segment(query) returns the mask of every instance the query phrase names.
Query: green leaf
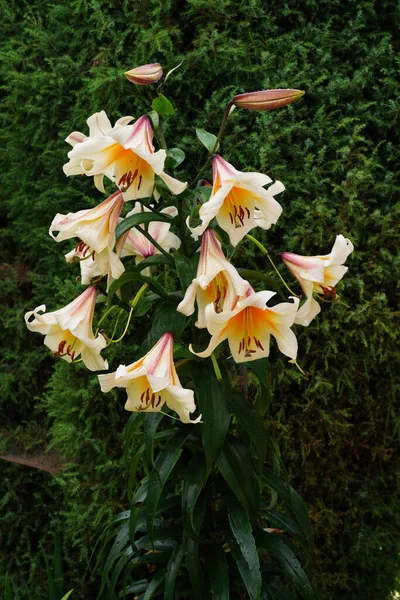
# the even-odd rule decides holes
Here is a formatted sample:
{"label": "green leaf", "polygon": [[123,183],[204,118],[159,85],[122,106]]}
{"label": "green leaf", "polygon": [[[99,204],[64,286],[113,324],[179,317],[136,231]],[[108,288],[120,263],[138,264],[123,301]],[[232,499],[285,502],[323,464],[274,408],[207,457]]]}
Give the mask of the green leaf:
{"label": "green leaf", "polygon": [[71,590],[64,595],[61,599],[62,600],[68,600],[68,599],[74,590],[73,588],[72,590]]}
{"label": "green leaf", "polygon": [[166,161],[165,159],[164,169],[173,169],[180,165],[184,161],[185,157],[185,153],[179,148],[172,148],[167,151]]}
{"label": "green leaf", "polygon": [[204,581],[204,575],[199,561],[198,544],[193,540],[187,537],[185,552],[185,561],[192,587],[191,596],[194,600],[204,600],[209,596],[205,594]]}
{"label": "green leaf", "polygon": [[154,128],[157,129],[159,125],[159,117],[158,113],[154,110],[153,110],[148,113],[148,115],[152,122]]}
{"label": "green leaf", "polygon": [[129,451],[132,438],[134,432],[142,422],[142,415],[139,413],[132,413],[129,418],[124,431],[124,447],[123,451],[124,459],[128,467],[129,467],[128,463],[129,459]]}
{"label": "green leaf", "polygon": [[7,571],[5,575],[4,600],[15,600],[15,597],[12,591],[11,585],[8,573]]}
{"label": "green leaf", "polygon": [[207,479],[206,465],[203,457],[200,453],[193,456],[189,464],[183,481],[182,500],[182,517],[185,530],[187,535],[191,538],[197,541],[201,541],[195,528],[194,519],[194,514],[196,503]]}
{"label": "green leaf", "polygon": [[294,515],[298,522],[305,537],[309,555],[312,555],[314,544],[312,529],[310,520],[306,506],[299,495],[288,483],[283,481],[272,472],[269,470],[265,469],[263,475],[263,479],[267,485],[279,495],[292,515]]}
{"label": "green leaf", "polygon": [[176,546],[169,560],[167,567],[167,572],[165,581],[164,592],[164,600],[175,600],[175,583],[176,579],[179,569],[181,563],[184,555],[184,547],[182,543]]}
{"label": "green leaf", "polygon": [[269,380],[270,368],[268,359],[264,358],[246,363],[246,367],[256,375],[261,387],[259,396],[256,401],[256,408],[258,413],[262,416],[264,416],[268,410],[272,398],[272,394]]}
{"label": "green leaf", "polygon": [[296,522],[295,520],[286,515],[274,510],[261,510],[261,512],[265,517],[271,527],[281,529],[285,531],[297,541],[299,542],[304,551],[308,554],[308,550],[307,541],[305,536],[300,526]]}
{"label": "green leaf", "polygon": [[175,110],[173,105],[163,94],[159,93],[157,98],[153,100],[152,105],[152,109],[160,115],[167,116],[171,115]]}
{"label": "green leaf", "polygon": [[278,559],[285,575],[296,588],[299,593],[304,600],[318,600],[318,596],[314,590],[307,576],[293,552],[280,538],[275,535],[260,530],[256,532],[255,538],[257,545],[271,553]]}
{"label": "green leaf", "polygon": [[296,600],[296,596],[280,581],[275,579],[271,582],[266,582],[263,585],[263,592],[265,591],[265,595],[263,594],[263,600],[280,600]]}
{"label": "green leaf", "polygon": [[148,346],[151,346],[155,344],[163,334],[170,331],[176,336],[180,336],[184,329],[186,324],[186,316],[176,310],[177,303],[169,300],[159,303],[153,314],[151,328],[148,334],[147,339]]}
{"label": "green leaf", "polygon": [[222,381],[217,381],[214,371],[211,360],[196,362],[193,365],[192,372],[195,390],[195,395],[199,407],[199,411],[202,415],[202,423],[200,426],[203,447],[206,455],[207,473],[211,471],[212,465],[219,455],[223,446],[225,437],[230,421],[230,415],[228,407],[231,396],[231,387],[229,377],[225,368],[221,365],[221,372],[223,377]]}
{"label": "green leaf", "polygon": [[260,569],[259,559],[254,538],[253,536],[248,514],[241,504],[240,505],[234,497],[227,496],[228,516],[231,530],[240,549],[241,553],[249,568],[249,571],[254,583],[252,587],[255,591],[255,598],[259,599],[261,591],[261,582],[262,584]]}
{"label": "green leaf", "polygon": [[210,589],[213,600],[229,600],[230,595],[229,592],[229,570],[225,552],[221,547],[213,546],[211,550],[207,555],[207,562],[210,584]]}
{"label": "green leaf", "polygon": [[216,149],[216,144],[217,138],[214,134],[210,133],[205,130],[201,128],[196,128],[196,133],[197,137],[199,140],[205,147],[210,153],[215,152],[219,149],[217,147]]}
{"label": "green leaf", "polygon": [[102,576],[101,586],[97,598],[100,598],[105,587],[108,582],[108,576],[115,563],[120,556],[125,550],[125,548],[129,542],[129,523],[125,522],[122,526],[118,534],[110,551],[103,569]]}
{"label": "green leaf", "polygon": [[129,271],[123,273],[119,278],[112,283],[109,289],[108,296],[108,302],[110,306],[113,297],[119,289],[126,285],[130,284],[136,281],[143,283],[147,283],[150,288],[161,297],[168,299],[170,298],[164,288],[153,278],[144,276],[137,272],[133,271]]}
{"label": "green leaf", "polygon": [[160,569],[162,570],[157,571],[150,583],[142,599],[143,600],[149,600],[154,597],[155,594],[158,589],[165,578],[166,574],[166,570],[164,569]]}
{"label": "green leaf", "polygon": [[155,463],[156,467],[151,473],[149,477],[146,500],[146,508],[147,512],[146,516],[147,528],[150,538],[153,539],[153,526],[155,515],[160,497],[164,486],[171,472],[179,458],[182,452],[181,447],[192,431],[192,427],[187,425],[181,427],[169,440],[163,449],[158,455]]}
{"label": "green leaf", "polygon": [[157,428],[160,422],[164,416],[160,411],[155,413],[149,413],[145,415],[144,422],[144,438],[146,455],[149,463],[154,467],[154,440]]}
{"label": "green leaf", "polygon": [[240,393],[234,391],[232,395],[231,406],[233,412],[237,418],[239,423],[250,437],[250,441],[254,446],[258,457],[261,464],[265,463],[269,434],[266,423],[262,417],[255,411],[250,402],[243,397]]}
{"label": "green leaf", "polygon": [[238,438],[230,437],[225,440],[223,448],[217,459],[217,465],[223,477],[239,501],[249,514],[251,518],[255,518],[258,513],[260,497],[260,491],[257,476],[249,449]]}
{"label": "green leaf", "polygon": [[183,291],[187,291],[186,290],[192,282],[192,280],[196,277],[197,271],[197,267],[199,258],[199,254],[197,253],[191,257],[187,257],[177,253],[176,252],[174,256],[177,273],[181,283]]}
{"label": "green leaf", "polygon": [[258,591],[253,577],[248,564],[241,552],[240,548],[235,538],[230,530],[226,530],[225,533],[225,537],[232,554],[232,555],[236,562],[240,574],[249,596],[250,600],[257,600],[258,596],[257,597]]}
{"label": "green leaf", "polygon": [[154,221],[172,223],[173,218],[167,215],[162,213],[148,212],[147,211],[134,214],[122,220],[117,226],[115,235],[117,241],[125,233],[134,227],[142,224],[146,224]]}

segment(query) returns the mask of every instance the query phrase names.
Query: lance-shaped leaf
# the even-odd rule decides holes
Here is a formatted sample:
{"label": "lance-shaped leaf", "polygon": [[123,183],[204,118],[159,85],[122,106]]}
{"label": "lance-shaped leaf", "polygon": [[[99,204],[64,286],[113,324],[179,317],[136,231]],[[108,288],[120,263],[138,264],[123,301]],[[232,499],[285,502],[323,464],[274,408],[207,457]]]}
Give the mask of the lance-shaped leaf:
{"label": "lance-shaped leaf", "polygon": [[196,128],[196,133],[197,137],[199,140],[205,147],[210,153],[215,151],[217,150],[216,145],[217,137],[213,134],[201,128]]}
{"label": "lance-shaped leaf", "polygon": [[257,475],[251,455],[248,447],[239,440],[233,437],[229,437],[225,441],[223,448],[217,459],[217,465],[223,477],[241,504],[248,512],[251,518],[255,518],[258,513],[260,498],[260,492]]}
{"label": "lance-shaped leaf", "polygon": [[209,473],[215,460],[216,460],[220,453],[224,443],[225,436],[229,426],[230,416],[228,405],[231,397],[231,387],[228,375],[225,368],[221,367],[222,381],[218,381],[214,372],[211,361],[203,361],[199,363],[197,361],[193,368],[193,377],[195,388],[195,394],[199,406],[199,410],[202,415],[202,424],[200,425],[203,447],[206,455],[207,473]]}
{"label": "lance-shaped leaf", "polygon": [[188,466],[183,483],[182,498],[182,515],[184,527],[186,532],[189,537],[197,541],[201,539],[195,530],[194,519],[194,514],[196,503],[207,479],[206,465],[203,456],[199,454],[193,456]]}
{"label": "lance-shaped leaf", "polygon": [[297,492],[286,482],[285,482],[269,470],[265,469],[263,475],[263,479],[266,484],[279,495],[292,515],[296,518],[306,539],[309,555],[312,553],[314,545],[313,535],[310,520],[306,506]]}
{"label": "lance-shaped leaf", "polygon": [[156,431],[158,426],[164,415],[164,414],[160,412],[158,413],[150,413],[145,415],[144,422],[144,437],[146,453],[147,458],[150,464],[154,467],[154,444]]}
{"label": "lance-shaped leaf", "polygon": [[163,489],[171,472],[178,460],[182,452],[182,445],[192,431],[192,427],[187,426],[179,429],[166,444],[162,451],[158,455],[155,463],[156,467],[150,474],[147,491],[146,502],[147,514],[146,518],[148,534],[153,541],[153,524],[159,500]]}
{"label": "lance-shaped leaf", "polygon": [[260,567],[258,554],[249,519],[248,514],[241,504],[239,504],[235,498],[227,495],[228,516],[231,530],[235,538],[241,553],[248,566],[250,575],[253,581],[252,589],[254,589],[256,598],[260,598],[262,580],[261,579]]}
{"label": "lance-shaped leaf", "polygon": [[211,550],[207,555],[207,562],[211,593],[213,600],[229,600],[230,596],[229,573],[229,569],[227,561],[226,554],[222,548],[217,546],[213,545]]}
{"label": "lance-shaped leaf", "polygon": [[173,218],[163,213],[147,212],[139,212],[123,219],[116,227],[116,238],[117,240],[125,233],[134,227],[141,224],[146,224],[155,221],[170,223],[173,223]]}
{"label": "lance-shaped leaf", "polygon": [[296,588],[303,600],[318,600],[318,597],[300,563],[291,549],[276,535],[260,530],[256,532],[255,538],[257,545],[271,553],[279,560],[281,567],[284,573],[289,580]]}
{"label": "lance-shaped leaf", "polygon": [[249,566],[242,553],[240,547],[235,538],[231,530],[225,530],[225,535],[229,548],[236,563],[243,582],[246,588],[250,600],[258,600],[260,597],[258,587],[250,570]]}
{"label": "lance-shaped leaf", "polygon": [[175,583],[176,579],[179,569],[181,563],[184,555],[184,547],[182,543],[179,543],[175,548],[169,560],[167,567],[167,572],[165,582],[164,600],[175,600]]}

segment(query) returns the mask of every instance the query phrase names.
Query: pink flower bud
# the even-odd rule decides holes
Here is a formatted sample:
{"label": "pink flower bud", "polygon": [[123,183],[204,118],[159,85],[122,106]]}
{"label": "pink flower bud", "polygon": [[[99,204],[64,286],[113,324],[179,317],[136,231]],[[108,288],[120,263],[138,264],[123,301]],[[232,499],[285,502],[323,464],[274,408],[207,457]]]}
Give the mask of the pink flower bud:
{"label": "pink flower bud", "polygon": [[125,72],[125,75],[130,82],[139,85],[147,85],[155,83],[160,80],[163,75],[163,71],[161,65],[158,63],[153,63],[151,64],[142,65],[133,69],[129,71]]}
{"label": "pink flower bud", "polygon": [[238,107],[251,110],[274,110],[285,106],[293,102],[305,94],[305,92],[301,90],[291,89],[276,89],[272,90],[266,90],[247,93],[236,95],[231,102]]}

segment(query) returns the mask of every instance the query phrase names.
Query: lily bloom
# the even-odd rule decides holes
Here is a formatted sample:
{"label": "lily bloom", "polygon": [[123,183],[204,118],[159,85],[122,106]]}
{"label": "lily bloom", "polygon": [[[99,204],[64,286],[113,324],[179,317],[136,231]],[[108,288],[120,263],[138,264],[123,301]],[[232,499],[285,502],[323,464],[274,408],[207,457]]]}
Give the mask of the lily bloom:
{"label": "lily bloom", "polygon": [[190,349],[196,355],[202,357],[208,357],[221,342],[227,339],[232,356],[237,363],[252,361],[269,356],[270,347],[270,336],[275,337],[280,351],[295,361],[297,354],[297,339],[290,327],[293,325],[299,302],[298,298],[292,297],[294,303],[281,303],[270,308],[265,305],[276,293],[269,291],[254,292],[250,287],[245,298],[240,298],[232,310],[216,313],[212,302],[206,307],[205,316],[208,330],[212,336],[208,348],[202,352],[197,353]]}
{"label": "lily bloom", "polygon": [[92,324],[97,292],[95,286],[90,286],[70,304],[54,312],[46,313],[46,306],[42,305],[25,314],[25,321],[29,331],[36,331],[45,335],[44,343],[55,355],[59,356],[68,362],[74,362],[81,354],[83,363],[90,371],[108,369],[108,363],[100,355],[101,350],[106,346],[106,339],[100,334],[95,338],[92,329]]}
{"label": "lily bloom", "polygon": [[282,192],[285,188],[281,182],[277,181],[265,191],[264,186],[272,181],[267,175],[255,172],[241,172],[237,170],[220,156],[216,155],[213,160],[213,189],[209,200],[200,207],[199,217],[202,221],[202,225],[190,229],[194,235],[201,235],[215,216],[218,223],[228,234],[232,245],[236,246],[251,229],[258,225],[264,229],[269,229],[271,225],[276,223],[282,211],[280,204],[275,200],[274,195]]}
{"label": "lily bloom", "polygon": [[285,106],[295,101],[304,95],[305,91],[294,89],[272,89],[240,94],[235,96],[232,101],[233,104],[238,107],[250,110],[274,110]]}
{"label": "lily bloom", "polygon": [[122,365],[113,373],[98,376],[102,392],[107,392],[116,387],[126,388],[128,397],[124,409],[134,412],[159,412],[164,404],[177,413],[183,423],[196,423],[200,421],[201,416],[194,420],[190,421],[190,413],[195,412],[194,391],[182,388],[173,361],[173,335],[169,332],[163,335],[155,345],[145,356],[128,366]]}
{"label": "lily bloom", "polygon": [[125,73],[126,78],[132,83],[139,85],[147,85],[152,84],[160,80],[163,75],[163,69],[159,63],[152,63],[150,64],[142,65],[126,72]]}
{"label": "lily bloom", "polygon": [[113,280],[118,279],[124,272],[125,268],[119,257],[118,253],[113,252],[109,246],[98,254],[83,242],[79,242],[75,248],[65,255],[66,262],[70,262],[79,261],[81,276],[81,282],[84,286],[90,284],[93,278],[107,275],[107,292]]}
{"label": "lily bloom", "polygon": [[250,286],[246,280],[242,279],[233,265],[224,256],[220,243],[211,229],[208,229],[203,233],[199,260],[196,277],[189,286],[182,301],[176,309],[187,316],[191,315],[195,309],[195,301],[197,301],[198,309],[198,318],[195,325],[199,328],[206,328],[205,310],[207,305],[212,303],[217,314],[228,307],[229,311],[237,297],[245,295]]}
{"label": "lily bloom", "polygon": [[336,296],[335,286],[342,278],[349,268],[342,265],[354,248],[350,240],[341,235],[337,235],[331,253],[326,255],[310,256],[303,256],[288,252],[284,252],[280,256],[283,261],[299,282],[306,296],[306,301],[300,308],[295,319],[296,324],[307,326],[312,320],[321,310],[320,306],[313,296],[314,293],[321,296],[325,300],[334,300]]}
{"label": "lily bloom", "polygon": [[[135,264],[139,264],[143,260],[160,252],[139,230],[134,227],[120,238],[117,245],[117,249],[122,257],[131,255],[135,256]],[[173,248],[177,249],[181,246],[181,241],[175,234],[170,231],[170,223],[155,221],[149,223],[147,231],[160,246],[168,252]],[[150,210],[137,202],[133,210],[126,214],[126,218],[141,211],[150,212]],[[179,213],[176,208],[171,206],[162,210],[161,213],[174,217]]]}
{"label": "lily bloom", "polygon": [[88,137],[79,132],[74,132],[65,140],[73,146],[67,157],[71,160],[62,167],[67,176],[81,174],[94,177],[95,185],[101,192],[105,192],[103,181],[104,176],[115,182],[124,196],[125,201],[149,197],[153,193],[155,173],[161,178],[173,194],[179,194],[186,188],[186,184],[175,179],[163,172],[166,152],[163,148],[155,152],[152,142],[153,133],[150,120],[145,114],[133,124],[129,123],[134,119],[129,116],[118,119],[113,128],[105,112],[102,111],[91,116],[87,121],[90,133]]}
{"label": "lily bloom", "polygon": [[[67,263],[76,259],[80,259],[82,283],[87,285],[93,277],[109,273],[113,279],[117,279],[124,271],[124,267],[118,256],[112,251],[115,244],[115,231],[124,202],[121,191],[117,191],[95,208],[82,210],[76,213],[58,214],[54,218],[48,233],[58,242],[75,237],[81,238],[82,242],[77,244],[75,249],[66,255]],[[59,232],[56,237],[53,232]]]}

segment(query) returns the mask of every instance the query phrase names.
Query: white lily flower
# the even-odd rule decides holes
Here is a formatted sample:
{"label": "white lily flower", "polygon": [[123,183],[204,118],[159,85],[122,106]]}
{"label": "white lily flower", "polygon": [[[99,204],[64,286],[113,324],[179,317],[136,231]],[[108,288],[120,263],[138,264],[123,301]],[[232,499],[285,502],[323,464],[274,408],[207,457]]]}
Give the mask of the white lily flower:
{"label": "white lily flower", "polygon": [[[124,202],[121,191],[117,191],[95,208],[82,210],[76,213],[58,214],[54,218],[48,233],[58,242],[75,237],[81,238],[82,242],[78,244],[75,249],[64,256],[68,263],[79,258],[81,270],[81,282],[88,285],[93,277],[108,274],[109,278],[108,285],[112,279],[117,279],[125,270],[119,256],[112,251],[115,244],[115,231]],[[56,237],[53,232],[59,232]]]}
{"label": "white lily flower", "polygon": [[128,398],[124,409],[134,412],[159,412],[164,404],[177,413],[183,423],[196,423],[201,420],[201,416],[194,420],[190,421],[190,414],[196,410],[194,399],[194,394],[192,390],[182,388],[173,361],[173,335],[169,332],[163,335],[155,345],[145,356],[128,366],[122,365],[113,373],[98,376],[102,392],[107,392],[116,387],[126,388]]}
{"label": "white lily flower", "polygon": [[251,229],[258,225],[264,229],[269,229],[271,225],[276,223],[282,211],[280,204],[275,200],[274,196],[286,189],[281,182],[277,181],[266,190],[264,186],[272,181],[268,176],[255,172],[246,173],[238,171],[220,156],[216,155],[213,160],[213,189],[209,200],[202,205],[199,212],[199,217],[202,221],[201,225],[191,229],[193,235],[201,235],[215,216],[218,223],[229,235],[232,245],[236,246]]}
{"label": "white lily flower", "polygon": [[299,282],[306,296],[306,301],[299,309],[295,319],[295,323],[306,326],[309,325],[312,320],[321,310],[319,303],[314,299],[313,294],[322,295],[325,300],[334,300],[336,296],[335,286],[342,278],[349,268],[342,265],[354,248],[350,240],[341,235],[336,235],[336,239],[330,254],[315,256],[303,256],[288,252],[285,252],[280,255],[283,261]]}
{"label": "white lily flower", "polygon": [[226,308],[231,309],[238,296],[244,296],[251,285],[245,280],[241,278],[234,266],[226,259],[222,251],[220,243],[210,228],[203,233],[199,260],[196,277],[186,291],[184,298],[178,306],[177,310],[187,316],[191,315],[195,309],[195,301],[197,301],[198,309],[198,318],[195,325],[199,328],[206,328],[205,310],[207,305],[212,303],[217,314]]}
{"label": "white lily flower", "polygon": [[[143,260],[160,252],[138,229],[132,228],[118,240],[117,248],[120,252],[121,257],[128,256],[135,256],[135,264],[139,264]],[[180,239],[170,231],[170,223],[155,221],[149,223],[147,231],[158,244],[164,249],[169,252],[172,248],[177,249],[180,247],[181,243]],[[150,212],[150,210],[137,202],[133,210],[126,214],[126,218],[134,214],[142,212]],[[161,213],[174,217],[177,215],[177,209],[171,206],[162,210]],[[144,270],[150,274],[148,269]]]}
{"label": "white lily flower", "polygon": [[84,286],[90,284],[93,278],[107,275],[107,292],[113,280],[118,279],[124,272],[125,268],[119,257],[118,252],[113,252],[108,246],[98,254],[83,242],[79,242],[75,248],[65,255],[66,262],[70,262],[79,261],[81,276],[81,282]]}
{"label": "white lily flower", "polygon": [[270,308],[265,305],[276,293],[269,291],[254,292],[250,287],[245,297],[239,300],[232,310],[216,313],[212,302],[206,307],[205,316],[208,330],[212,336],[209,345],[205,351],[197,353],[190,349],[196,355],[202,357],[208,357],[221,342],[227,339],[232,356],[237,363],[252,361],[269,356],[270,347],[270,336],[275,337],[280,351],[295,361],[297,354],[297,338],[290,328],[293,324],[296,314],[299,302],[298,298],[292,297],[294,303],[282,303]]}
{"label": "white lily flower", "polygon": [[57,311],[46,313],[46,306],[42,305],[25,314],[25,321],[29,331],[36,331],[45,335],[44,343],[55,355],[59,356],[68,362],[74,362],[81,354],[83,363],[90,371],[108,369],[108,363],[100,355],[101,350],[106,346],[106,339],[100,334],[95,338],[92,329],[92,324],[97,292],[95,286],[90,286],[71,303]]}
{"label": "white lily flower", "polygon": [[79,132],[74,132],[65,139],[74,147],[68,154],[69,162],[64,165],[63,170],[67,176],[81,174],[94,177],[95,186],[101,191],[105,192],[103,182],[104,175],[115,182],[123,193],[125,201],[149,197],[153,193],[155,173],[162,179],[173,194],[179,194],[186,188],[186,184],[175,179],[163,172],[166,152],[163,148],[155,152],[152,142],[153,133],[150,120],[146,114],[141,117],[133,124],[129,124],[134,118],[129,116],[119,119],[112,128],[106,112],[102,111],[91,116],[87,121],[90,133],[88,138]]}

